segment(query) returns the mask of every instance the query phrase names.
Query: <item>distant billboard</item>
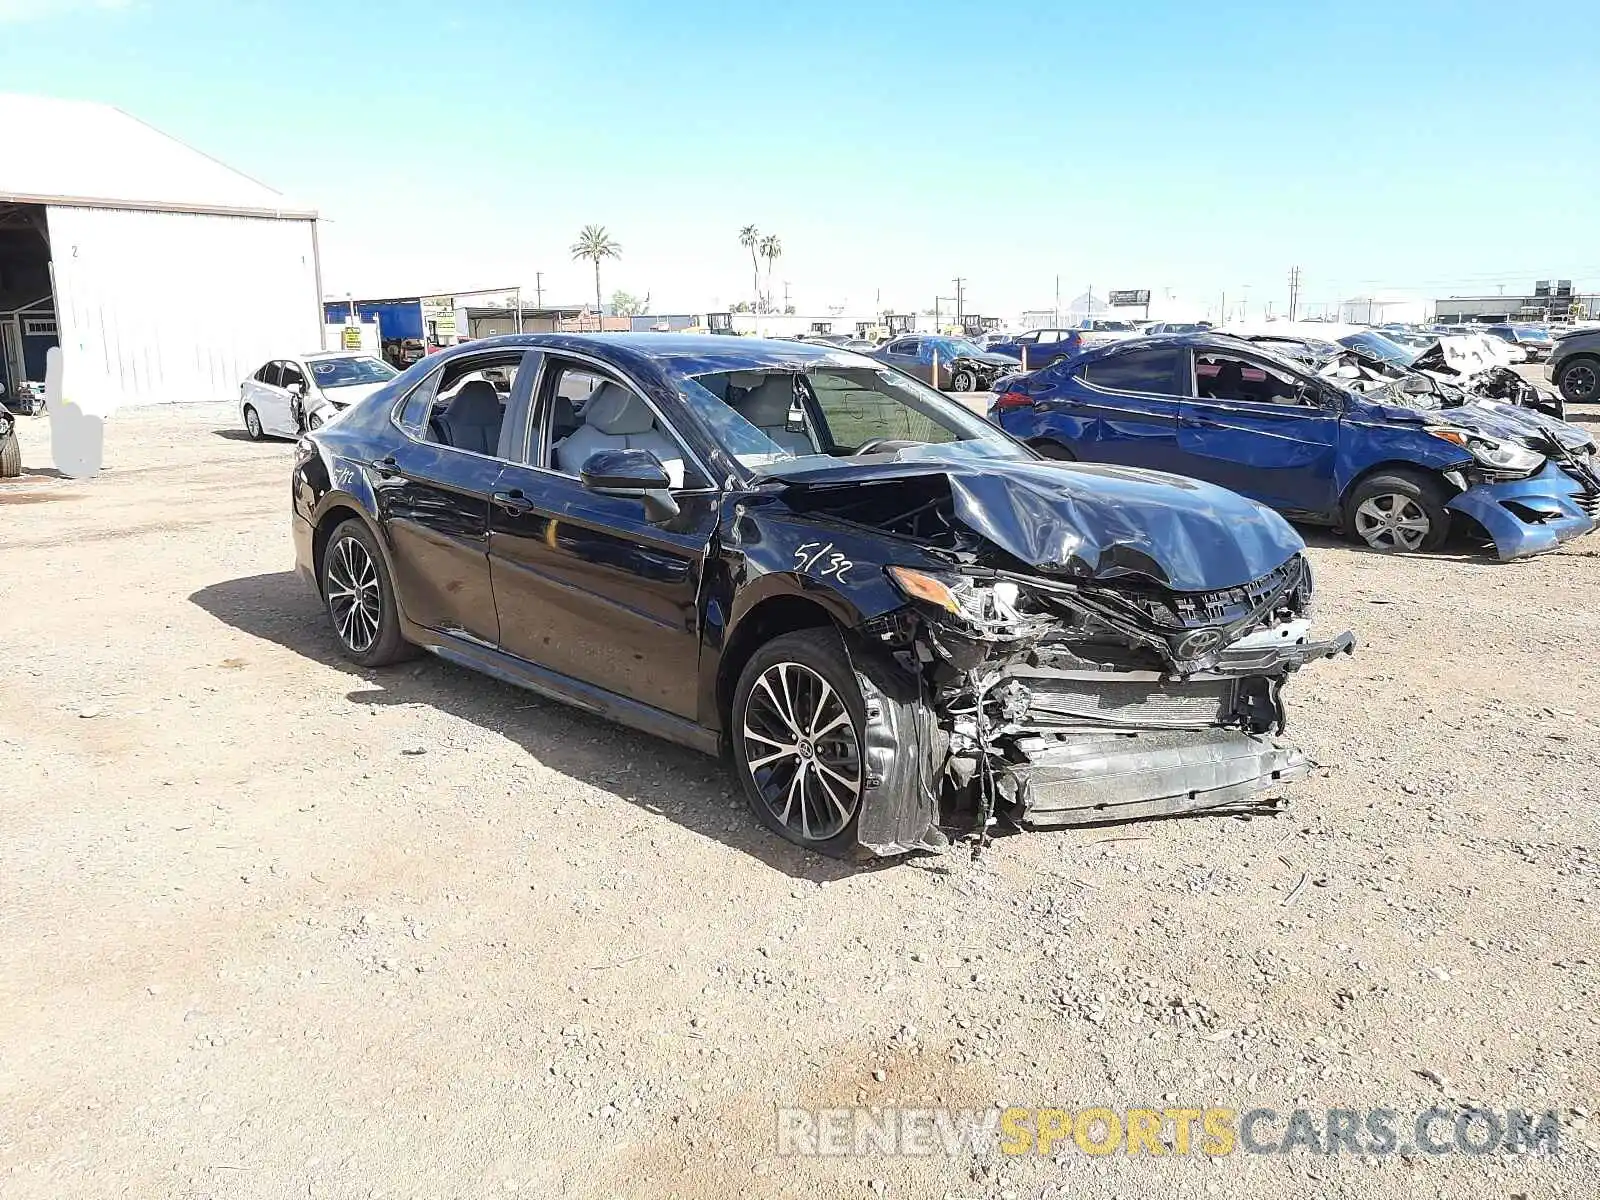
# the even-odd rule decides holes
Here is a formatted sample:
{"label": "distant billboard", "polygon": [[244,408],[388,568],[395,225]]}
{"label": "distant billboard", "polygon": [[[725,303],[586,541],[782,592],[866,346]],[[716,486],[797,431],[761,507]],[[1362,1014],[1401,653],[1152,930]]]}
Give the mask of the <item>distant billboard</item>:
{"label": "distant billboard", "polygon": [[1114,307],[1125,306],[1138,306],[1147,305],[1150,300],[1150,292],[1147,288],[1136,290],[1114,290],[1109,292],[1109,304]]}

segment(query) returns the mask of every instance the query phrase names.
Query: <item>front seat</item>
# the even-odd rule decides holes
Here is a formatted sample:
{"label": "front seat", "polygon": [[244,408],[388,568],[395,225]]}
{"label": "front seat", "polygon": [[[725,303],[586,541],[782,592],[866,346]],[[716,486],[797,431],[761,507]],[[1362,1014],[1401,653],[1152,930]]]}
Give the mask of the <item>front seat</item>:
{"label": "front seat", "polygon": [[[767,438],[782,448],[796,455],[810,455],[819,453],[807,432],[788,429],[789,413],[795,402],[794,377],[787,373],[767,375],[750,380],[751,390],[729,404],[745,421],[759,429]],[[744,380],[737,376],[733,380],[736,387],[743,384]]]}
{"label": "front seat", "polygon": [[567,474],[580,475],[585,462],[596,452],[613,449],[643,449],[654,453],[666,471],[672,487],[683,487],[684,466],[677,447],[657,429],[652,411],[635,393],[609,381],[595,390],[582,409],[583,425],[555,446],[558,469]]}
{"label": "front seat", "polygon": [[464,384],[452,400],[447,410],[434,418],[445,444],[490,456],[497,455],[503,411],[497,390],[487,381],[475,380]]}

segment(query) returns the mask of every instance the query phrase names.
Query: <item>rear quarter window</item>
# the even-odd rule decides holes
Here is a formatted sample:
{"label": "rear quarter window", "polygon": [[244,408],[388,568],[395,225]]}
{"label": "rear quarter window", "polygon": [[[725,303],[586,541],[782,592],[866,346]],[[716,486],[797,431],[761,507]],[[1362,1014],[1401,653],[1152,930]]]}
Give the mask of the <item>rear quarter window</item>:
{"label": "rear quarter window", "polygon": [[1081,370],[1083,379],[1098,388],[1107,390],[1179,395],[1175,380],[1180,352],[1173,350],[1149,350],[1098,359],[1084,365]]}

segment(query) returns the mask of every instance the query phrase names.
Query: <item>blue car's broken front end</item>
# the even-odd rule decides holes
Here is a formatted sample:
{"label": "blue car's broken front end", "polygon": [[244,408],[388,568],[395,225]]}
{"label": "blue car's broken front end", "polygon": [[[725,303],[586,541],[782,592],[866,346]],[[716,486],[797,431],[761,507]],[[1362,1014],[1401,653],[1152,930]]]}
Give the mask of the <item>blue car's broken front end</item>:
{"label": "blue car's broken front end", "polygon": [[[1584,429],[1534,411],[1492,401],[1477,400],[1463,405],[1426,412],[1427,430],[1434,438],[1457,437],[1470,456],[1462,466],[1441,472],[1456,492],[1444,507],[1473,521],[1491,538],[1499,559],[1510,560],[1546,552],[1575,537],[1592,531],[1600,519],[1600,472],[1596,468],[1595,446]],[[1490,443],[1495,448],[1486,456],[1479,443]]]}

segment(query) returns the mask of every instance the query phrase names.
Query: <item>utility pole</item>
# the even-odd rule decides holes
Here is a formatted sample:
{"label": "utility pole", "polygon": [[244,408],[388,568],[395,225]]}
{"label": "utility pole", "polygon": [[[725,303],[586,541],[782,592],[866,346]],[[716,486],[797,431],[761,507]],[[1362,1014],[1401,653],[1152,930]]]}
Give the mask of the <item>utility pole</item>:
{"label": "utility pole", "polygon": [[542,297],[542,272],[536,272],[536,307],[541,309],[543,308]]}
{"label": "utility pole", "polygon": [[956,277],[954,281],[955,289],[956,322],[959,326],[964,324],[963,317],[964,277]]}
{"label": "utility pole", "polygon": [[1053,310],[1053,323],[1059,327],[1061,322],[1060,307],[1060,276],[1058,272],[1055,277],[1054,309]]}
{"label": "utility pole", "polygon": [[789,307],[789,295],[790,283],[786,280],[784,283],[784,311],[787,312]]}
{"label": "utility pole", "polygon": [[515,307],[516,317],[515,332],[521,335],[524,331],[524,326],[521,290],[519,286],[515,291]]}
{"label": "utility pole", "polygon": [[1288,318],[1291,322],[1296,319],[1301,290],[1301,267],[1293,266],[1290,271],[1289,278]]}

